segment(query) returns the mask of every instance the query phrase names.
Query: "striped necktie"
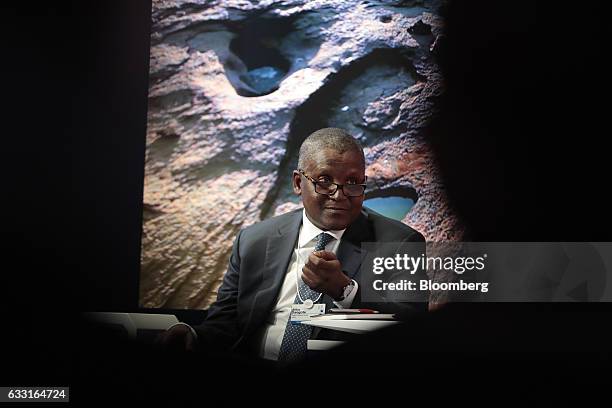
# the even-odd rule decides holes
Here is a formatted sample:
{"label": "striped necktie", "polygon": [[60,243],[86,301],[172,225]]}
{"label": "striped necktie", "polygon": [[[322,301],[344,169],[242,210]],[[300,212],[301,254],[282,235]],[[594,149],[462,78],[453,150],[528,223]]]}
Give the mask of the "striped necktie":
{"label": "striped necktie", "polygon": [[[291,363],[299,361],[305,356],[307,347],[307,342],[312,332],[313,327],[308,325],[299,324],[293,324],[290,318],[287,324],[280,349],[278,361],[284,363]],[[294,300],[294,304],[301,304],[300,295],[303,300],[310,299],[314,301],[319,297],[320,293],[309,288],[300,277],[298,280],[298,289],[299,293]],[[319,251],[324,250],[327,244],[335,238],[328,233],[321,233],[316,237],[317,241],[314,251]]]}

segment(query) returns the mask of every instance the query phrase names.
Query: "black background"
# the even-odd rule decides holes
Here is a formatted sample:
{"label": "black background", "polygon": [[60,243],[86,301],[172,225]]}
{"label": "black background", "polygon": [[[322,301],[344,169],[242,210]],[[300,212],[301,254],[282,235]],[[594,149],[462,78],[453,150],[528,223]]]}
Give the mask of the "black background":
{"label": "black background", "polygon": [[[144,388],[168,384],[165,395],[169,400],[173,390],[193,385],[187,376],[168,375],[182,369],[214,383],[226,383],[224,375],[235,377],[237,371],[250,372],[244,364],[210,358],[206,369],[181,355],[151,363],[151,354],[135,345],[116,345],[106,338],[85,346],[78,311],[129,310],[136,308],[140,241],[150,19],[150,4],[146,1],[53,4],[47,3],[3,7],[2,181],[3,230],[2,382],[7,385],[73,385],[74,398],[83,400],[96,395],[96,380],[119,389],[132,398],[148,400],[135,384]],[[611,241],[607,209],[609,73],[603,29],[605,13],[597,3],[569,7],[557,2],[524,5],[496,2],[451,2],[446,9],[447,27],[439,58],[446,77],[446,96],[441,102],[442,111],[428,135],[437,152],[450,197],[469,228],[473,241]],[[546,365],[532,354],[520,356],[533,383],[543,383],[556,371],[595,385],[600,379],[595,369],[610,361],[604,343],[595,340],[607,323],[610,309],[608,304],[532,305],[474,305],[453,315],[454,330],[464,331],[485,310],[496,317],[489,333],[499,325],[512,324],[515,332],[540,341],[546,327],[551,327],[545,340],[596,354],[554,354]],[[488,355],[478,363],[500,374],[513,358]],[[489,346],[503,350],[512,340],[492,337]],[[475,369],[472,360],[461,360],[455,371]],[[447,335],[443,318],[432,337]],[[431,372],[449,372],[443,362]],[[143,380],[143,374],[154,372],[156,380]],[[532,367],[545,371],[537,379]],[[110,341],[113,347],[105,349],[102,341]],[[363,365],[375,361],[364,357]]]}

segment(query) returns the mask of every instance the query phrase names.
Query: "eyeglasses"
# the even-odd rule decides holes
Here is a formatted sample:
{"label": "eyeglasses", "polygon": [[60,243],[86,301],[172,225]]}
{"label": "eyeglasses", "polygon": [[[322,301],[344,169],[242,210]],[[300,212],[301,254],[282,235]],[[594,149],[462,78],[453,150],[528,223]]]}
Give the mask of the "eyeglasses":
{"label": "eyeglasses", "polygon": [[343,191],[344,195],[348,197],[358,197],[363,195],[366,187],[365,181],[367,181],[367,176],[365,177],[364,184],[339,184],[328,181],[318,181],[310,177],[302,170],[298,168],[298,172],[308,179],[314,184],[315,192],[319,194],[333,196],[339,188]]}

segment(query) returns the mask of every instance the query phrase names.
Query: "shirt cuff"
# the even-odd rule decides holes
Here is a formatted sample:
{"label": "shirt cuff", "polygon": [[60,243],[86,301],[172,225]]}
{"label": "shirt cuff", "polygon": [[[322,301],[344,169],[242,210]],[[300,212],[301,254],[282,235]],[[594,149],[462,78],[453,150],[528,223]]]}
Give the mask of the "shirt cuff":
{"label": "shirt cuff", "polygon": [[188,327],[196,340],[198,339],[198,337],[197,333],[193,327],[185,323],[181,322],[174,324],[167,329],[168,330],[169,330],[174,327],[179,325],[183,325]]}
{"label": "shirt cuff", "polygon": [[351,280],[353,284],[353,288],[349,294],[343,300],[339,301],[333,301],[334,305],[339,308],[343,309],[350,308],[351,305],[356,295],[358,289],[358,285],[356,281],[352,279]]}

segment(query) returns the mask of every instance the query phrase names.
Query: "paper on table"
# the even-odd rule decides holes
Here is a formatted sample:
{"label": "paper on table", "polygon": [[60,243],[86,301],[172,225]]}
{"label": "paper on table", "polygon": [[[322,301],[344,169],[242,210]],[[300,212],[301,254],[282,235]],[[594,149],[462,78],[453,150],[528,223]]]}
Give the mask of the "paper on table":
{"label": "paper on table", "polygon": [[329,329],[357,334],[364,333],[385,328],[393,325],[400,324],[400,321],[380,320],[318,320],[314,318],[312,319],[299,322],[302,324]]}
{"label": "paper on table", "polygon": [[312,317],[310,320],[396,320],[393,314],[383,314],[379,313],[373,314],[329,314]]}

